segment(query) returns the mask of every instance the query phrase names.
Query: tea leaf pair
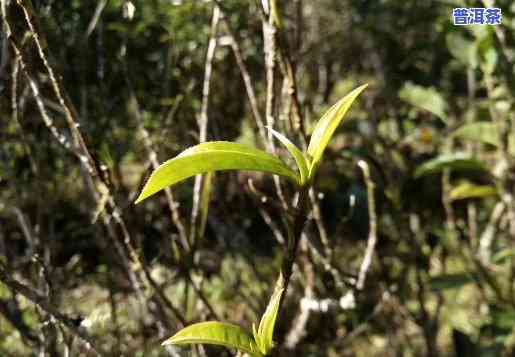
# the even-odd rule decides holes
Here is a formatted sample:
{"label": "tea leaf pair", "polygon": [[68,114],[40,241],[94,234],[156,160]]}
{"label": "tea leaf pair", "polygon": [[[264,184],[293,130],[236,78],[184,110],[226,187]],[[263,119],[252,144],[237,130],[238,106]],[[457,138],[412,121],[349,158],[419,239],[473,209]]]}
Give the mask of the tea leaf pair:
{"label": "tea leaf pair", "polygon": [[[306,153],[304,153],[287,138],[271,128],[268,128],[277,139],[283,144],[293,157],[297,166],[297,170],[292,170],[279,158],[259,149],[233,142],[219,141],[202,143],[184,151],[174,158],[165,162],[153,172],[136,201],[138,203],[165,188],[199,174],[228,170],[248,170],[269,173],[287,178],[301,188],[312,184],[326,148],[334,133],[352,104],[367,85],[363,85],[355,89],[335,104],[320,118],[315,127]],[[258,328],[254,324],[252,334],[241,327],[233,324],[213,321],[194,324],[183,329],[163,343],[180,345],[197,343],[218,345],[243,351],[253,357],[262,357],[268,355],[273,347],[273,333],[284,289],[284,283],[281,276]]]}
{"label": "tea leaf pair", "polygon": [[237,325],[214,321],[204,322],[191,325],[183,329],[170,338],[163,342],[163,345],[173,344],[177,345],[194,344],[209,344],[222,346],[239,350],[253,357],[262,357],[268,355],[273,347],[273,334],[281,300],[284,290],[282,278],[280,278],[279,283],[274,293],[260,322],[258,330],[253,324],[253,334],[251,335],[248,331]]}
{"label": "tea leaf pair", "polygon": [[187,149],[173,159],[167,161],[161,165],[153,172],[136,201],[138,203],[165,188],[197,175],[215,171],[234,170],[258,171],[278,175],[289,179],[300,187],[311,184],[322,159],[324,152],[336,129],[339,125],[353,102],[367,86],[363,85],[354,90],[330,108],[322,117],[315,126],[309,145],[307,153],[302,153],[288,138],[269,127],[274,136],[286,147],[293,157],[297,165],[297,172],[288,167],[281,159],[261,150],[245,145],[233,142],[219,141],[202,143]]}

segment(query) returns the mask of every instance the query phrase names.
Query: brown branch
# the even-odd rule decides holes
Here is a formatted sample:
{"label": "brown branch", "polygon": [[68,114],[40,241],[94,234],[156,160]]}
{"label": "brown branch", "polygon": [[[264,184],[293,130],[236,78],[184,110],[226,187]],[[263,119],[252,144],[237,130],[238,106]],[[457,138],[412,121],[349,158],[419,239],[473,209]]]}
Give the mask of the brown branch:
{"label": "brown branch", "polygon": [[306,334],[306,327],[310,317],[312,309],[306,309],[301,302],[305,299],[312,299],[314,294],[315,278],[314,266],[308,258],[308,249],[307,240],[304,240],[301,245],[302,254],[301,257],[301,266],[303,267],[305,284],[304,289],[304,296],[302,301],[301,299],[300,310],[294,320],[293,326],[290,329],[285,340],[285,344],[288,349],[294,349]]}
{"label": "brown branch", "polygon": [[[199,142],[205,142],[207,139],[208,113],[212,73],[213,61],[217,44],[218,25],[220,18],[220,8],[215,4],[213,8],[211,27],[211,32],[206,56],[202,97],[201,111],[199,121]],[[197,222],[200,209],[201,193],[204,179],[202,175],[197,175],[195,179],[193,195],[193,205],[191,214],[190,229],[190,242],[194,245],[197,233]]]}
{"label": "brown branch", "polygon": [[[75,156],[80,157],[79,153],[75,149],[67,137],[59,131],[55,125],[53,120],[48,113],[44,104],[44,102],[37,84],[30,74],[26,63],[17,44],[11,36],[10,38],[12,47],[15,53],[15,55],[28,82],[40,113],[44,123],[59,144],[67,150],[71,151]],[[9,26],[7,25],[8,31],[10,32]]]}
{"label": "brown branch", "polygon": [[331,261],[333,253],[330,245],[326,229],[324,224],[319,202],[316,196],[316,192],[314,188],[311,188],[309,194],[312,207],[312,212],[313,218],[317,227],[322,244],[324,249],[324,253],[328,261]]}
{"label": "brown branch", "polygon": [[45,312],[65,326],[75,336],[85,343],[86,347],[94,352],[96,356],[101,356],[104,354],[91,337],[85,330],[80,328],[75,321],[75,320],[60,312],[48,302],[46,298],[34,290],[18,282],[12,278],[12,274],[0,261],[0,280],[3,283],[15,292],[23,296],[32,302]]}
{"label": "brown branch", "polygon": [[307,220],[309,196],[308,195],[308,188],[301,188],[298,194],[297,200],[297,204],[290,210],[288,222],[288,240],[285,246],[285,251],[281,270],[284,281],[284,289],[287,290],[293,270],[293,266],[295,261],[299,244],[305,224]]}
{"label": "brown branch", "polygon": [[[142,306],[147,306],[144,289],[152,289],[153,283],[151,275],[146,264],[141,260],[134,247],[126,224],[121,215],[121,211],[114,200],[113,195],[108,184],[104,182],[102,172],[90,152],[80,131],[77,112],[70,101],[53,69],[49,64],[48,57],[42,44],[43,34],[38,32],[35,18],[26,2],[22,0],[17,0],[18,6],[22,9],[27,24],[31,32],[38,51],[39,56],[45,68],[49,75],[52,88],[64,112],[66,121],[73,138],[73,145],[72,149],[79,157],[85,183],[98,207],[106,206],[108,214],[102,214],[102,220],[112,241],[117,253],[120,257],[133,287],[137,293],[138,299]],[[159,313],[153,312],[157,319],[164,322],[166,317]],[[15,48],[20,48],[16,44],[13,36],[10,35]],[[23,61],[23,54],[19,50],[19,56]],[[140,267],[144,274],[140,274]]]}
{"label": "brown branch", "polygon": [[108,3],[108,0],[102,0],[98,2],[93,16],[89,23],[87,30],[84,36],[86,40],[92,34],[96,27],[103,11]]}
{"label": "brown branch", "polygon": [[[152,140],[148,131],[145,127],[138,100],[132,86],[126,65],[124,65],[125,69],[125,78],[131,93],[131,102],[133,103],[134,111],[134,115],[137,122],[137,127],[141,137],[151,165],[154,170],[158,168],[160,164],[159,163],[157,153],[154,149],[154,146]],[[189,250],[190,246],[185,226],[183,222],[178,208],[179,204],[175,199],[174,195],[171,189],[168,187],[164,189],[168,206],[170,211],[172,221],[178,230],[180,239],[185,249]]]}
{"label": "brown branch", "polygon": [[81,154],[81,162],[87,163],[87,167],[91,174],[99,176],[99,174],[96,170],[95,162],[89,151],[82,135],[79,130],[79,124],[75,118],[77,117],[76,113],[68,99],[65,95],[52,67],[50,65],[41,40],[42,36],[36,28],[35,24],[35,20],[24,0],[16,0],[18,5],[22,10],[24,14],[26,22],[30,30],[40,58],[50,78],[50,83],[59,103],[64,111],[65,117],[73,137],[75,149]]}
{"label": "brown branch", "polygon": [[369,165],[363,160],[359,160],[358,165],[363,172],[364,178],[367,188],[368,207],[369,215],[369,232],[366,251],[360,268],[356,286],[357,290],[362,290],[364,287],[366,275],[371,265],[374,252],[377,241],[377,216],[374,195],[374,184],[371,178]]}
{"label": "brown branch", "polygon": [[[267,136],[262,117],[259,110],[254,87],[250,75],[243,57],[242,51],[238,41],[231,28],[230,24],[222,10],[221,11],[221,17],[225,27],[227,35],[229,38],[232,51],[234,55],[241,75],[244,83],[252,114],[256,123],[260,135],[266,144]],[[215,0],[220,9],[223,9],[219,0]]]}

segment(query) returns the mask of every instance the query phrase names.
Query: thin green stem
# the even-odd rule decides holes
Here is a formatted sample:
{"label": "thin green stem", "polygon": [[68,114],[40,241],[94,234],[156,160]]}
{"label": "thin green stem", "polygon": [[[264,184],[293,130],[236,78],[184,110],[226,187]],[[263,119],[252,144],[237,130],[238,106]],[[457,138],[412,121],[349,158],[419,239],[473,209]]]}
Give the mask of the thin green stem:
{"label": "thin green stem", "polygon": [[309,186],[300,188],[297,203],[289,212],[287,220],[287,240],[285,243],[285,251],[280,275],[277,280],[275,290],[284,289],[279,305],[279,311],[278,315],[280,315],[287,289],[291,278],[300,240],[307,218],[309,198]]}

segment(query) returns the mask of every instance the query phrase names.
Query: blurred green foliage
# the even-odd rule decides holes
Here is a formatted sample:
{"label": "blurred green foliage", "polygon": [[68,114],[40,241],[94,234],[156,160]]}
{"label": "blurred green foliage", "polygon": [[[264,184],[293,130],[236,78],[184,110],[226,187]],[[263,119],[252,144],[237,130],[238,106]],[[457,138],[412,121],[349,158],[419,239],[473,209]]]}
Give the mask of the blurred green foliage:
{"label": "blurred green foliage", "polygon": [[[482,7],[481,1],[332,0],[279,2],[282,19],[281,39],[286,41],[296,70],[300,103],[309,135],[316,119],[338,99],[362,82],[371,84],[326,151],[317,179],[323,223],[329,244],[331,270],[317,258],[326,248],[319,225],[313,218],[305,229],[310,248],[302,248],[288,297],[292,303],[278,323],[278,355],[331,356],[504,356],[514,354],[515,341],[515,201],[514,131],[515,55],[515,4],[510,0],[495,1],[503,12],[503,25],[454,27],[451,16],[453,7]],[[138,250],[165,295],[194,323],[210,315],[193,286],[200,288],[221,319],[248,326],[264,311],[283,254],[265,214],[282,230],[277,194],[272,178],[250,173],[225,173],[216,175],[205,232],[190,255],[182,255],[178,229],[171,219],[164,195],[136,207],[132,204],[151,168],[139,126],[143,122],[161,163],[198,141],[198,124],[213,2],[190,0],[109,0],[94,22],[98,1],[32,1],[41,31],[46,34],[51,61],[78,112],[82,132],[99,165],[105,165],[108,181]],[[100,220],[92,222],[98,208],[89,195],[78,160],[59,145],[44,124],[21,68],[13,82],[14,56],[3,34],[0,98],[0,255],[17,279],[43,292],[40,268],[32,258],[36,253],[48,262],[55,293],[52,303],[69,316],[80,317],[90,334],[112,355],[159,356],[201,355],[198,351],[163,349],[159,343],[179,328],[175,319],[166,326],[145,311],[131,287],[122,264]],[[237,140],[263,148],[224,24],[220,22],[218,46],[215,53],[209,103],[208,140]],[[225,18],[239,43],[264,116],[266,89],[263,30],[257,1],[223,0]],[[0,282],[0,356],[37,356],[42,346],[22,335],[25,326],[38,337],[43,335],[44,314],[20,294],[15,296]],[[379,241],[364,291],[353,291],[369,233],[369,216],[365,183],[356,162],[368,161],[376,189]],[[311,312],[301,335],[294,347],[287,347],[287,336],[298,322],[301,298],[338,301],[349,291],[355,292],[356,308]],[[23,45],[49,112],[58,130],[66,133],[66,122],[29,35]],[[292,109],[282,67],[276,72],[277,115],[276,128],[302,146],[302,139],[290,124]],[[187,184],[173,190],[180,215],[189,223],[194,188]],[[78,342],[73,342],[72,355],[89,355]],[[13,15],[15,28],[26,31],[24,19]],[[228,355],[227,351],[206,348],[208,356]],[[17,326],[9,319],[18,316],[25,323]],[[23,225],[30,227],[35,240],[29,239]],[[279,155],[286,158],[288,153],[278,147]],[[5,306],[19,306],[6,312]],[[62,341],[70,339],[65,330]]]}

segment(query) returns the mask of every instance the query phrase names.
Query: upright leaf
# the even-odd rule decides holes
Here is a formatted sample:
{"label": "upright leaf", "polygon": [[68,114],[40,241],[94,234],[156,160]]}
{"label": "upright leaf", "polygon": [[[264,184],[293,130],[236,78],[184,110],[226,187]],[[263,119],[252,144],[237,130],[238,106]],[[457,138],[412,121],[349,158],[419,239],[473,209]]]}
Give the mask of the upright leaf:
{"label": "upright leaf", "polygon": [[355,89],[330,108],[321,118],[316,125],[311,138],[308,148],[308,153],[312,159],[308,177],[313,177],[322,158],[324,151],[332,137],[334,133],[352,104],[359,95],[367,86],[367,83]]}
{"label": "upright leaf", "polygon": [[[273,347],[273,334],[283,292],[284,292],[284,280],[281,274],[275,288],[275,290],[263,315],[258,328],[256,342],[257,342],[261,352],[266,355],[270,352]],[[254,329],[254,335],[256,335],[255,328]]]}
{"label": "upright leaf", "polygon": [[417,85],[408,82],[401,90],[399,93],[400,98],[414,106],[428,111],[440,118],[443,122],[447,122],[447,104],[443,97],[433,88],[428,88]]}
{"label": "upright leaf", "polygon": [[299,176],[287,166],[278,158],[261,150],[241,144],[231,142],[219,141],[217,142],[208,142],[197,145],[186,150],[174,158],[165,162],[154,171],[147,182],[141,193],[136,201],[138,203],[168,186],[170,186],[196,175],[214,171],[229,170],[245,170],[265,172],[282,176],[288,178],[299,185]]}
{"label": "upright leaf", "polygon": [[446,37],[447,46],[451,54],[459,61],[464,65],[469,66],[472,68],[476,68],[478,64],[478,47],[475,41],[468,40],[457,32],[450,32]]}
{"label": "upright leaf", "polygon": [[267,126],[267,129],[271,131],[271,132],[287,149],[296,161],[299,170],[301,185],[302,186],[306,181],[309,173],[308,168],[308,162],[301,151],[286,137],[280,133],[271,128]]}
{"label": "upright leaf", "polygon": [[209,171],[205,176],[203,181],[200,210],[201,216],[199,234],[200,237],[204,236],[208,215],[209,209],[209,205],[211,198],[211,192],[212,190],[214,173]]}
{"label": "upright leaf", "polygon": [[163,342],[162,345],[174,344],[175,345],[200,344],[208,344],[222,346],[239,350],[248,354],[253,357],[263,357],[263,355],[259,350],[252,336],[239,326],[232,324],[213,321],[208,321],[191,325],[181,330],[173,336]]}

